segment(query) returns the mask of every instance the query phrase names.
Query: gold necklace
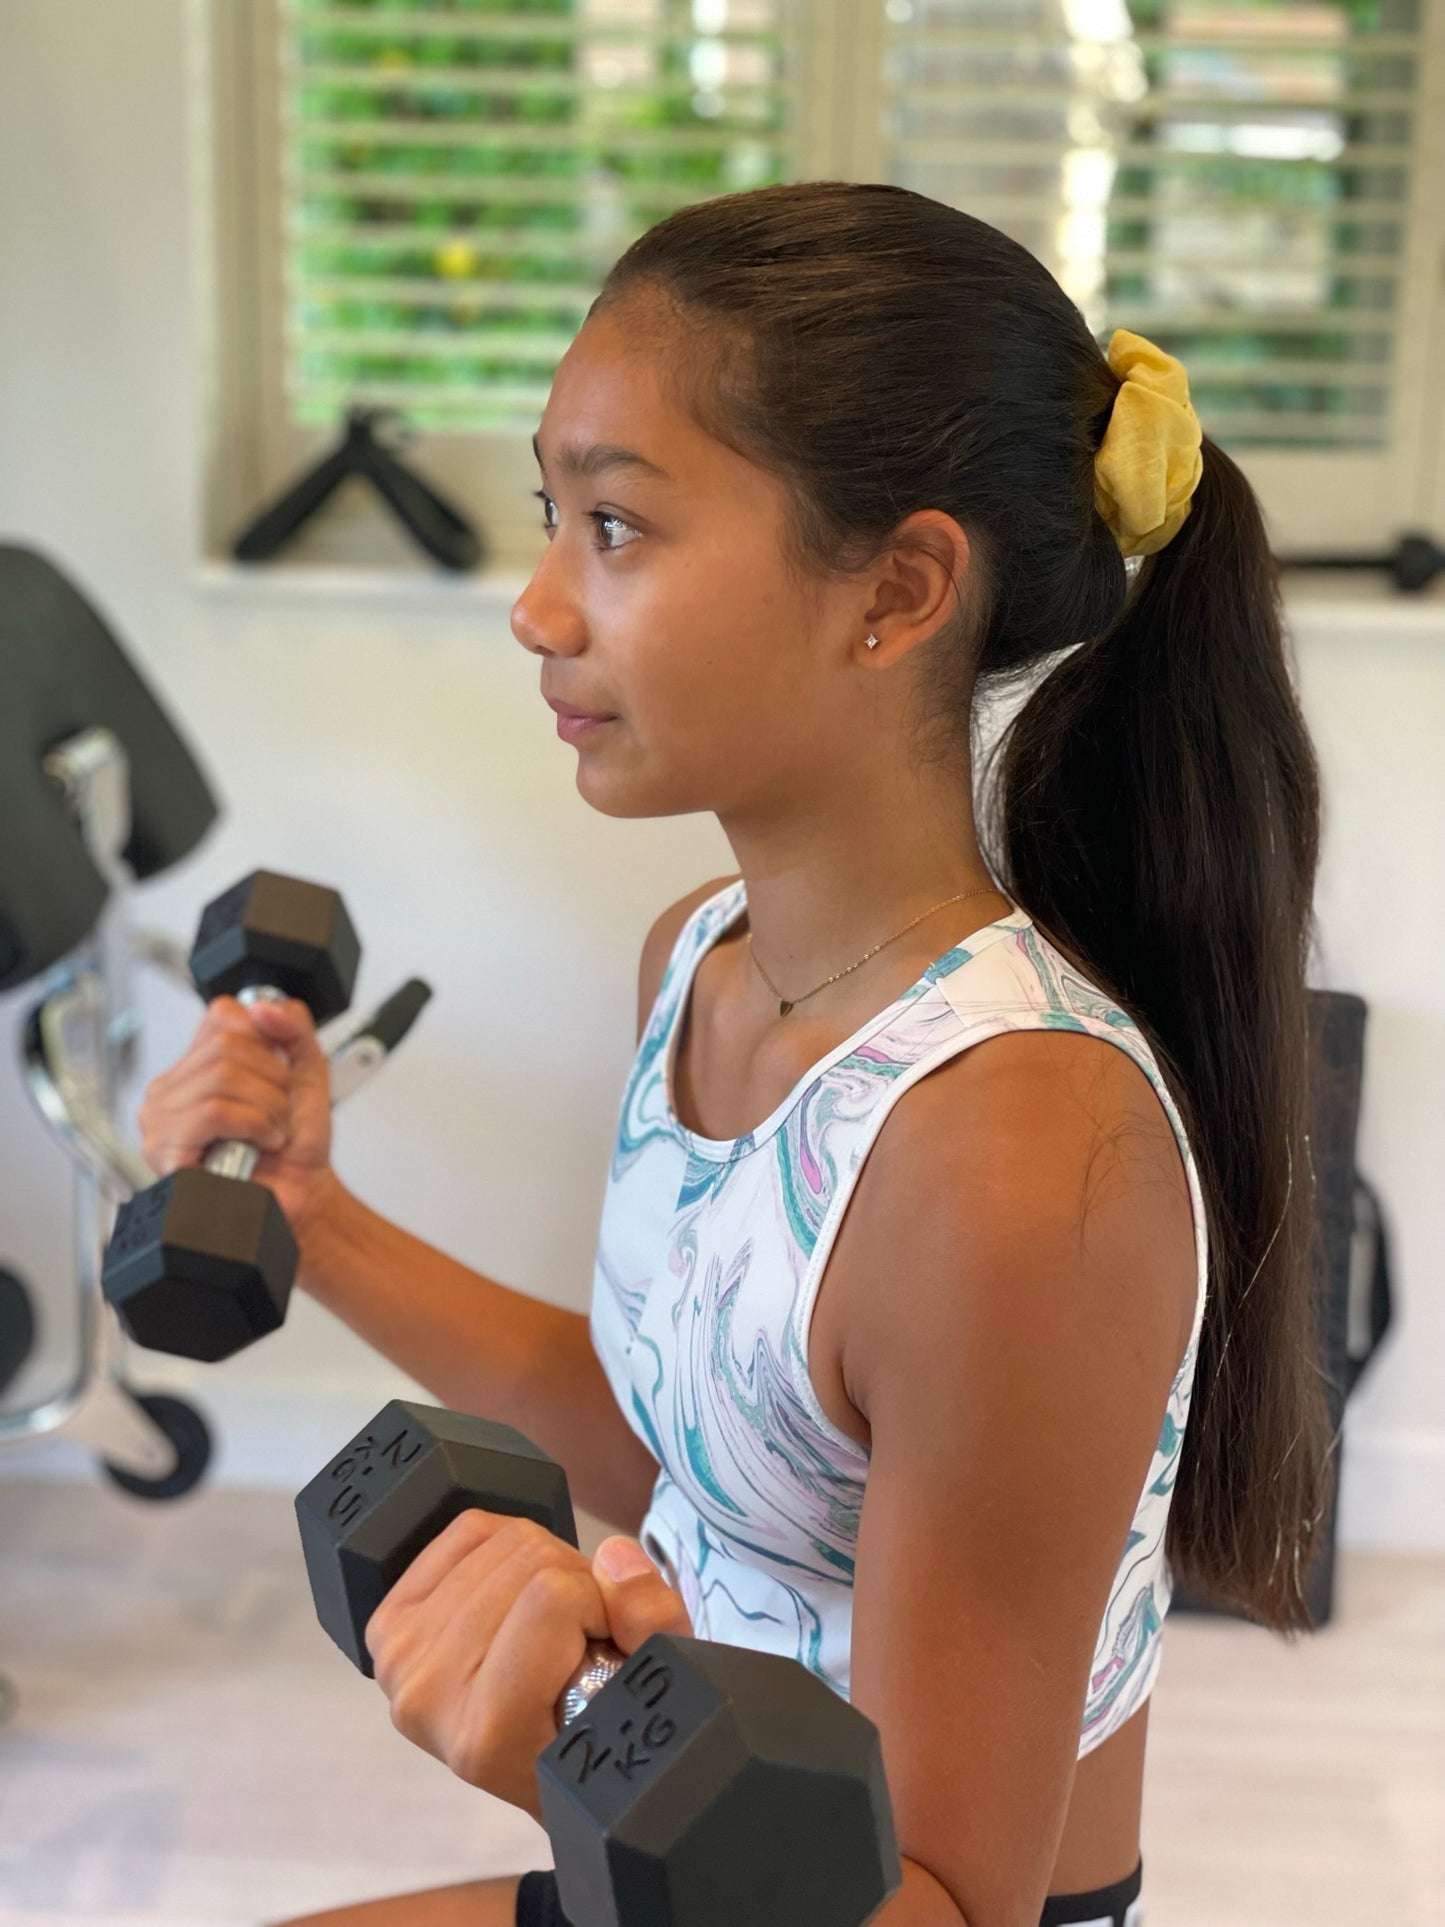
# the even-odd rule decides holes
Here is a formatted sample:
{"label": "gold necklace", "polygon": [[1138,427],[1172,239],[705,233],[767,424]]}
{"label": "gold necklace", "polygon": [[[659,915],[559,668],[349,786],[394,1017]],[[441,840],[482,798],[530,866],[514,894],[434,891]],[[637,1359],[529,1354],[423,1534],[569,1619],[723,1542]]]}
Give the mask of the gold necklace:
{"label": "gold necklace", "polygon": [[845,969],[827,978],[813,989],[791,1000],[785,998],[769,977],[754,952],[751,929],[748,933],[749,954],[772,993],[779,998],[779,1016],[784,1017],[798,1004],[857,968],[881,950],[941,908],[953,903],[988,894],[1003,894],[991,886],[989,888],[960,894],[935,905],[878,945]]}

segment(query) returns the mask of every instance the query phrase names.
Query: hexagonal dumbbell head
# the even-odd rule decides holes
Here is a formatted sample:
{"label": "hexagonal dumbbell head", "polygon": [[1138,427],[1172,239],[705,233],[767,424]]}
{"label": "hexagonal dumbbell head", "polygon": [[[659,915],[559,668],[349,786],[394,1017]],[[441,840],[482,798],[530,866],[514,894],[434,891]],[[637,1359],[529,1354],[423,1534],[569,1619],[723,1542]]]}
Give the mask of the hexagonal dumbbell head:
{"label": "hexagonal dumbbell head", "polygon": [[529,1518],[576,1546],[576,1529],[564,1471],[523,1436],[507,1425],[399,1399],[390,1403],[297,1497],[296,1508],[306,1562],[320,1623],[364,1675],[374,1676],[363,1636],[367,1621],[413,1559],[459,1514],[470,1508]]}
{"label": "hexagonal dumbbell head", "polygon": [[192,975],[204,999],[237,992],[253,985],[270,985],[307,1003],[318,1025],[341,1013],[350,1002],[360,958],[359,942],[340,895],[333,890],[260,869],[205,907],[190,960]]}
{"label": "hexagonal dumbbell head", "polygon": [[105,1254],[102,1275],[104,1294],[138,1344],[210,1363],[224,1359],[283,1324],[298,1260],[297,1246],[280,1204],[266,1187],[216,1175],[200,1167],[185,1167],[124,1203]]}
{"label": "hexagonal dumbbell head", "polygon": [[562,1907],[574,1927],[792,1927],[860,1927],[901,1886],[902,1874],[877,1729],[795,1659],[660,1634],[646,1642],[542,1756],[537,1767],[543,1816],[554,1850]]}

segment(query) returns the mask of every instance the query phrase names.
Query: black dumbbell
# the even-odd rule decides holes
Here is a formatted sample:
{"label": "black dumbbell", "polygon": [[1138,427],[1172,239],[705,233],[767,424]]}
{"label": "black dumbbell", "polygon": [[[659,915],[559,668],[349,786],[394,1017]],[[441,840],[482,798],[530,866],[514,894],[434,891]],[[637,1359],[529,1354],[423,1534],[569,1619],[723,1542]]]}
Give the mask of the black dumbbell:
{"label": "black dumbbell", "polygon": [[[133,1339],[151,1349],[210,1362],[222,1360],[283,1324],[297,1267],[299,1249],[273,1192],[250,1179],[260,1154],[253,1145],[230,1140],[213,1146],[200,1166],[184,1167],[122,1204],[101,1270],[104,1293]],[[347,1009],[359,964],[359,943],[342,900],[335,890],[259,870],[206,907],[190,959],[191,975],[205,1000],[231,993],[245,1003],[298,997],[320,1025]]]}
{"label": "black dumbbell", "polygon": [[[574,1927],[862,1927],[901,1885],[901,1869],[876,1727],[795,1660],[705,1641],[657,1634],[626,1659],[615,1647],[594,1642],[557,1703],[558,1735],[537,1763],[542,1812],[554,1851],[561,1905]],[[367,1621],[406,1567],[455,1517],[470,1507],[533,1519],[575,1547],[577,1539],[564,1471],[522,1435],[506,1425],[407,1401],[393,1401],[300,1493],[295,1506],[320,1624],[362,1672],[373,1673],[363,1636]]]}

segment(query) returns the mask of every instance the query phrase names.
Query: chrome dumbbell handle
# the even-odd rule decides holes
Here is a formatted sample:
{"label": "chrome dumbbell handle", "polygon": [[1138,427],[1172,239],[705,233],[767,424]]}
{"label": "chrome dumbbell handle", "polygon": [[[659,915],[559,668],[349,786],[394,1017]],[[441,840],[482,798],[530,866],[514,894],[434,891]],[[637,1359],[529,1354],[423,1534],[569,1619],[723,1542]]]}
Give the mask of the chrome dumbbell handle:
{"label": "chrome dumbbell handle", "polygon": [[[224,1140],[216,1143],[207,1152],[201,1162],[207,1171],[228,1178],[246,1180],[250,1178],[261,1156],[259,1148],[243,1140]],[[237,1001],[247,1007],[263,1002],[279,1004],[286,1002],[286,992],[267,984],[243,987],[237,994]]]}
{"label": "chrome dumbbell handle", "polygon": [[569,1725],[583,1712],[593,1699],[625,1664],[625,1655],[611,1642],[589,1642],[583,1660],[559,1698],[556,1707],[556,1716],[559,1729]]}
{"label": "chrome dumbbell handle", "polygon": [[[592,1641],[588,1645],[583,1660],[557,1701],[556,1714],[559,1730],[573,1722],[626,1662],[626,1656],[613,1643]],[[673,1560],[655,1542],[646,1548],[667,1584],[676,1591],[679,1585]]]}

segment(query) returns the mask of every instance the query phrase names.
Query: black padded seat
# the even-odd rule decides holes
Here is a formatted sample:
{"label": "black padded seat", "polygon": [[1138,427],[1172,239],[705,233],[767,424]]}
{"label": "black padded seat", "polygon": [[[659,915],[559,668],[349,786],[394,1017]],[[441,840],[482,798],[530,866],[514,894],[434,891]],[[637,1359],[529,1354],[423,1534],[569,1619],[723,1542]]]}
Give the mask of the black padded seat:
{"label": "black padded seat", "polygon": [[192,850],[218,815],[216,799],[192,752],[106,623],[69,579],[46,557],[27,547],[0,544],[0,991],[22,984],[51,966],[93,930],[107,897],[107,884],[91,860],[64,797],[41,767],[48,751],[88,727],[106,727],[124,744],[128,757],[133,827],[125,858],[140,879],[163,872]]}

